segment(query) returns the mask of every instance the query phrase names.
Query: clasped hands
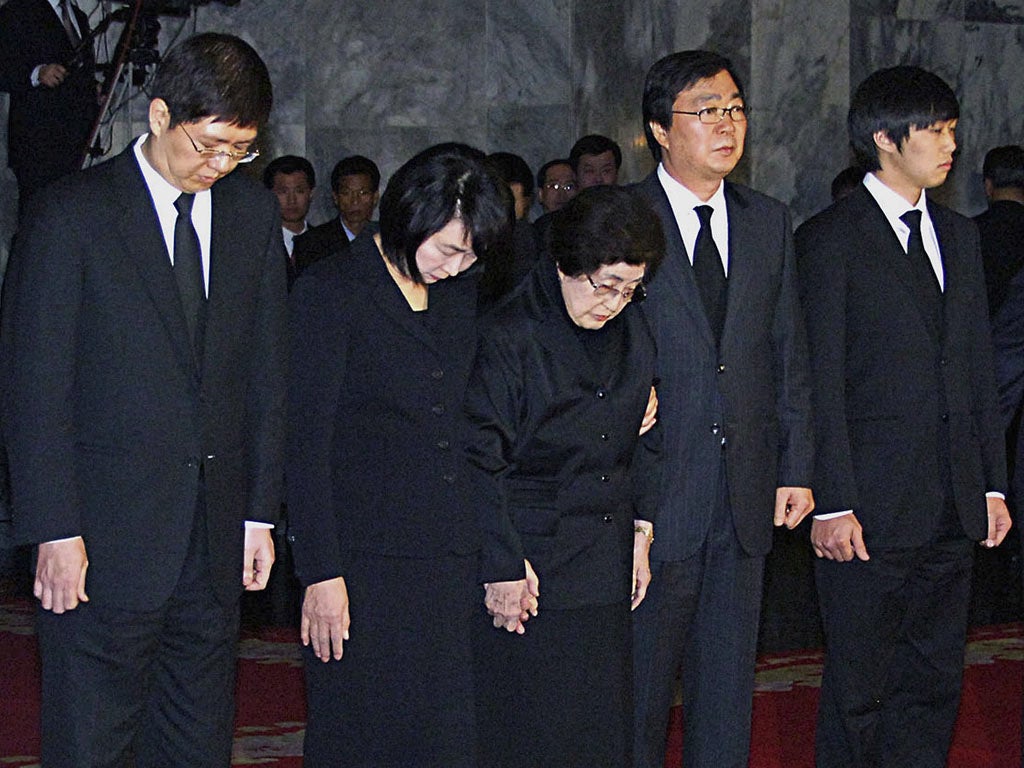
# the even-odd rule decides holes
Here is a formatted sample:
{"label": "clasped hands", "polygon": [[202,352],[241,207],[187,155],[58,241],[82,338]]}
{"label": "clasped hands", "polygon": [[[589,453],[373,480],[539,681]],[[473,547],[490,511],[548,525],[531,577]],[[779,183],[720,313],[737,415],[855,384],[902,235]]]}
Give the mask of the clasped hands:
{"label": "clasped hands", "polygon": [[493,627],[523,635],[525,631],[525,623],[531,617],[537,617],[539,602],[539,580],[529,561],[524,559],[526,575],[524,579],[509,581],[488,583],[484,585],[485,595],[484,602],[489,615],[493,618]]}

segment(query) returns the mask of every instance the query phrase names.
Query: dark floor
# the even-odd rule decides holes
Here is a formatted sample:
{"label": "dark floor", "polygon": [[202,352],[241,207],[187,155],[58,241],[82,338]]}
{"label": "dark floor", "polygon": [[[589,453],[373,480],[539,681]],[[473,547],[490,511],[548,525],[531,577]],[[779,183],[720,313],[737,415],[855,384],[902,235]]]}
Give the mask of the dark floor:
{"label": "dark floor", "polygon": [[[813,555],[808,542],[809,523],[804,523],[796,531],[776,530],[773,551],[767,561],[759,649],[765,653],[822,646],[822,641],[813,576]],[[994,551],[978,548],[971,611],[971,624],[994,624],[1015,621],[1022,619],[1020,543],[1015,528],[1002,546]],[[288,551],[282,536],[277,534],[278,560],[266,591],[245,594],[243,600],[243,620],[249,627],[298,625],[301,590],[293,575]],[[28,550],[4,548],[6,532],[0,522],[0,599],[8,593],[30,595],[31,583]]]}

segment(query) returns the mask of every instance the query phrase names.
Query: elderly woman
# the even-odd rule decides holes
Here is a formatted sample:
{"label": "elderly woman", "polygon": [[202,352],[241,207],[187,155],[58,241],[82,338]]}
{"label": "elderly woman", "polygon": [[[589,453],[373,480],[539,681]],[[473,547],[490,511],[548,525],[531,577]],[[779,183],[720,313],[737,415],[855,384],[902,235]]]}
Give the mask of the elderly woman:
{"label": "elderly woman", "polygon": [[380,235],[353,241],[349,253],[314,264],[297,282],[291,297],[288,495],[289,534],[298,576],[305,587],[301,624],[309,711],[304,766],[476,766],[471,627],[478,598],[476,521],[458,489],[465,476],[461,406],[477,340],[477,263],[506,244],[511,220],[502,183],[466,152],[453,147],[426,151],[400,168],[380,199]]}
{"label": "elderly woman", "polygon": [[650,579],[648,552],[653,535],[651,489],[656,468],[658,428],[639,437],[655,372],[655,345],[643,314],[631,305],[644,297],[644,283],[662,259],[664,245],[658,220],[646,204],[622,188],[602,187],[585,190],[556,215],[549,234],[551,260],[544,260],[487,320],[467,396],[472,495],[484,535],[481,570],[487,614],[478,619],[477,681],[482,766],[630,766],[632,695],[630,608],[640,604]]}

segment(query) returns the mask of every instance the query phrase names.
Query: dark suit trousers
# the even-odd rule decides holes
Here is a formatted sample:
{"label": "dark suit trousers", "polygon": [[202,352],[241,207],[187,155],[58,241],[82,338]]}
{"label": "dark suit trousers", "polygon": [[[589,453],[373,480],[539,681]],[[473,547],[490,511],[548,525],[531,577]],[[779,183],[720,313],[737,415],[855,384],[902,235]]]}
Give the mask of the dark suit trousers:
{"label": "dark suit trousers", "polygon": [[639,768],[661,768],[665,763],[666,731],[677,672],[682,669],[684,725],[683,764],[687,768],[746,768],[748,760],[756,647],[765,557],[749,557],[741,548],[734,531],[723,480],[719,503],[703,546],[690,558],[677,562],[652,562],[652,582],[644,602],[633,612],[635,696],[634,764]]}
{"label": "dark suit trousers", "polygon": [[166,603],[147,612],[133,612],[87,603],[60,616],[40,609],[36,617],[42,662],[42,764],[50,768],[167,768],[226,767],[230,764],[234,707],[233,696],[239,616],[238,603],[226,608],[217,602],[209,585],[204,507],[198,504],[187,558],[174,591]]}
{"label": "dark suit trousers", "polygon": [[817,560],[816,576],[826,637],[826,652],[816,736],[816,763],[819,768],[944,768],[960,699],[974,543],[962,536],[907,550],[870,550],[870,561],[837,562]]}

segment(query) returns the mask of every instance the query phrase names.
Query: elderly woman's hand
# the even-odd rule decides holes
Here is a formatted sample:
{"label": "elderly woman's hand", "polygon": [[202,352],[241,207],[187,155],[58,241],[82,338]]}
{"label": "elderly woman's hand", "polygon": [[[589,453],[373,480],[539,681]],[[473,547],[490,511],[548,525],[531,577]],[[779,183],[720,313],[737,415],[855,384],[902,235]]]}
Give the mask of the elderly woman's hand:
{"label": "elderly woman's hand", "polygon": [[645,434],[653,427],[657,420],[658,400],[655,388],[652,385],[647,407],[644,416],[639,433],[641,435]]}
{"label": "elderly woman's hand", "polygon": [[524,623],[532,616],[536,616],[538,611],[539,579],[528,560],[524,560],[526,572],[526,578],[520,580],[489,583],[485,584],[485,606],[492,617],[495,628],[505,628],[507,632],[525,633]]}

